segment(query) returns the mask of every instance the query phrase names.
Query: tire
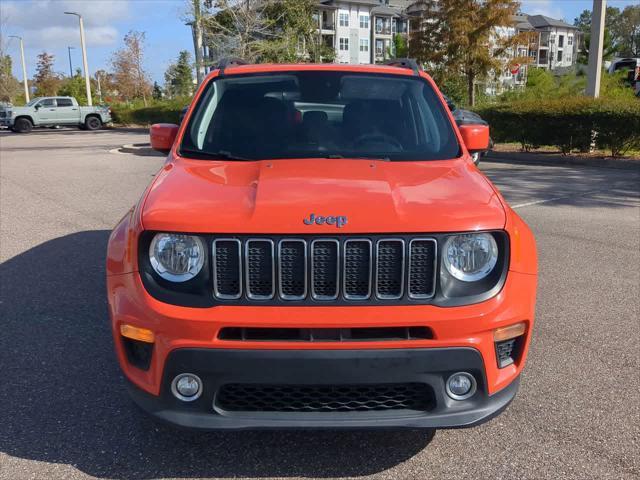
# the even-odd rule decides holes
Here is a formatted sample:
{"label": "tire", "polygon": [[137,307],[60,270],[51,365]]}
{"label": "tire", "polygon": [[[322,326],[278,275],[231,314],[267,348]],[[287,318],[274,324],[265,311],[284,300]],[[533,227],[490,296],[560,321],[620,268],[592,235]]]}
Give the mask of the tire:
{"label": "tire", "polygon": [[20,133],[28,133],[32,130],[33,126],[32,122],[27,118],[18,118],[15,122],[13,128],[11,129],[15,132]]}
{"label": "tire", "polygon": [[96,116],[88,116],[85,121],[85,125],[84,123],[86,129],[92,131],[100,129],[102,127],[102,123],[100,118]]}

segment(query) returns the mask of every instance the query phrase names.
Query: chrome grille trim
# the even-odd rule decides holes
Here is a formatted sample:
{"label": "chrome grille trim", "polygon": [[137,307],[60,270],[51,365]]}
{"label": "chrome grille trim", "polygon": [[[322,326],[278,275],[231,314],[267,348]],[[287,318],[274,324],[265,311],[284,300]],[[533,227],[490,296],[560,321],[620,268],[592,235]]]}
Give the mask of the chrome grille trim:
{"label": "chrome grille trim", "polygon": [[[213,279],[213,289],[215,297],[225,300],[236,300],[242,297],[242,272],[243,268],[242,255],[242,245],[240,240],[235,238],[218,238],[213,241],[212,248]],[[217,242],[230,242],[237,243],[238,255],[238,293],[235,295],[224,294],[220,293],[217,276],[217,260],[216,256],[217,252]]]}
{"label": "chrome grille trim", "polygon": [[[394,300],[402,298],[404,293],[404,281],[406,272],[405,267],[405,258],[406,254],[405,241],[399,238],[385,238],[377,240],[376,244],[376,272],[375,279],[376,285],[375,287],[376,297],[382,300]],[[380,246],[383,243],[391,243],[396,242],[401,244],[402,248],[401,272],[400,291],[398,295],[394,295],[380,294],[379,289],[380,260],[379,256]]]}
{"label": "chrome grille trim", "polygon": [[[348,300],[367,300],[371,297],[372,291],[373,253],[373,244],[371,240],[366,238],[349,238],[344,241],[343,250],[343,265],[342,272],[343,280],[342,289],[344,298]],[[369,246],[369,260],[368,283],[368,292],[366,296],[348,294],[346,282],[347,278],[346,271],[348,258],[347,257],[347,245],[353,242],[366,242]]]}
{"label": "chrome grille trim", "polygon": [[[281,299],[290,301],[295,300],[304,300],[308,294],[308,254],[307,243],[304,239],[288,238],[279,240],[278,245],[278,282],[279,296]],[[302,243],[304,250],[304,291],[301,296],[291,295],[287,295],[283,293],[282,282],[282,243]]]}
{"label": "chrome grille trim", "polygon": [[[407,291],[409,298],[414,299],[426,299],[434,297],[436,288],[436,282],[438,251],[438,247],[436,239],[427,237],[423,238],[414,238],[410,240],[408,253],[409,257],[407,276],[409,284]],[[412,252],[412,246],[414,242],[432,242],[434,246],[433,263],[433,272],[432,289],[429,294],[421,295],[416,295],[411,293],[410,282],[411,282],[412,260],[413,257]]]}
{"label": "chrome grille trim", "polygon": [[[274,243],[271,239],[257,238],[251,238],[246,240],[245,245],[245,257],[244,261],[245,267],[245,276],[246,286],[245,286],[247,298],[251,300],[269,300],[274,298],[275,294],[275,270]],[[251,291],[250,280],[250,272],[249,251],[252,243],[269,243],[271,252],[271,293],[268,295],[253,294]]]}
{"label": "chrome grille trim", "polygon": [[[337,239],[327,238],[320,238],[312,240],[310,249],[311,253],[310,255],[311,259],[311,295],[314,300],[327,301],[337,299],[339,295],[340,285],[340,243]],[[335,281],[336,285],[336,290],[334,295],[319,295],[315,293],[314,271],[315,245],[320,242],[328,242],[336,244],[336,277]]]}

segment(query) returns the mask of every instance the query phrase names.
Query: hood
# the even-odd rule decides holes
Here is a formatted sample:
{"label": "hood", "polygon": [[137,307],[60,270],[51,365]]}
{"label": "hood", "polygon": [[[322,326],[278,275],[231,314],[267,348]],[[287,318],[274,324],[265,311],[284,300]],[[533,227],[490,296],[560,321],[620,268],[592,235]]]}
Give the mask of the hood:
{"label": "hood", "polygon": [[[159,173],[146,198],[142,213],[143,228],[149,230],[190,232],[195,233],[282,234],[403,233],[460,231],[504,228],[505,222],[504,208],[486,177],[467,161],[459,160],[416,162],[395,162],[341,159],[308,159],[244,162],[188,160],[181,159],[165,166]],[[311,223],[311,213],[316,217],[346,217],[346,223],[339,229],[338,225]]]}

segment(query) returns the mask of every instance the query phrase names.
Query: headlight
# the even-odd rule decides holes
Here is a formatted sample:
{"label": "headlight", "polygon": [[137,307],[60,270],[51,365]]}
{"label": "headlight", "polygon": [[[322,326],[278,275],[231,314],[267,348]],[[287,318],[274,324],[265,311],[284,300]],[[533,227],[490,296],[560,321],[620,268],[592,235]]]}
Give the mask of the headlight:
{"label": "headlight", "polygon": [[204,264],[205,252],[204,242],[198,237],[189,235],[165,233],[160,233],[155,235],[150,245],[149,252],[150,263],[157,274],[164,279],[173,282],[185,282],[195,277],[201,270]]}
{"label": "headlight", "polygon": [[482,279],[489,275],[496,265],[498,258],[498,248],[495,240],[492,235],[485,233],[475,233],[471,234],[464,234],[452,236],[447,239],[444,245],[443,262],[448,272],[457,279],[466,282],[474,282]]}

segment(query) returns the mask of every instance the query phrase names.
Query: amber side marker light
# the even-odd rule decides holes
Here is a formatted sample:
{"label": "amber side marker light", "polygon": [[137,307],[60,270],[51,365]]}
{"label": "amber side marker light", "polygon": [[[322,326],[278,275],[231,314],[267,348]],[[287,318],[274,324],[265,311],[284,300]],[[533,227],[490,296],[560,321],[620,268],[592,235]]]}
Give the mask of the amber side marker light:
{"label": "amber side marker light", "polygon": [[153,331],[147,329],[136,327],[126,324],[122,324],[120,327],[120,332],[123,337],[139,341],[146,343],[154,343],[155,337]]}
{"label": "amber side marker light", "polygon": [[520,323],[504,327],[499,328],[494,331],[494,341],[499,342],[512,339],[520,336],[524,334],[526,330],[526,323]]}

